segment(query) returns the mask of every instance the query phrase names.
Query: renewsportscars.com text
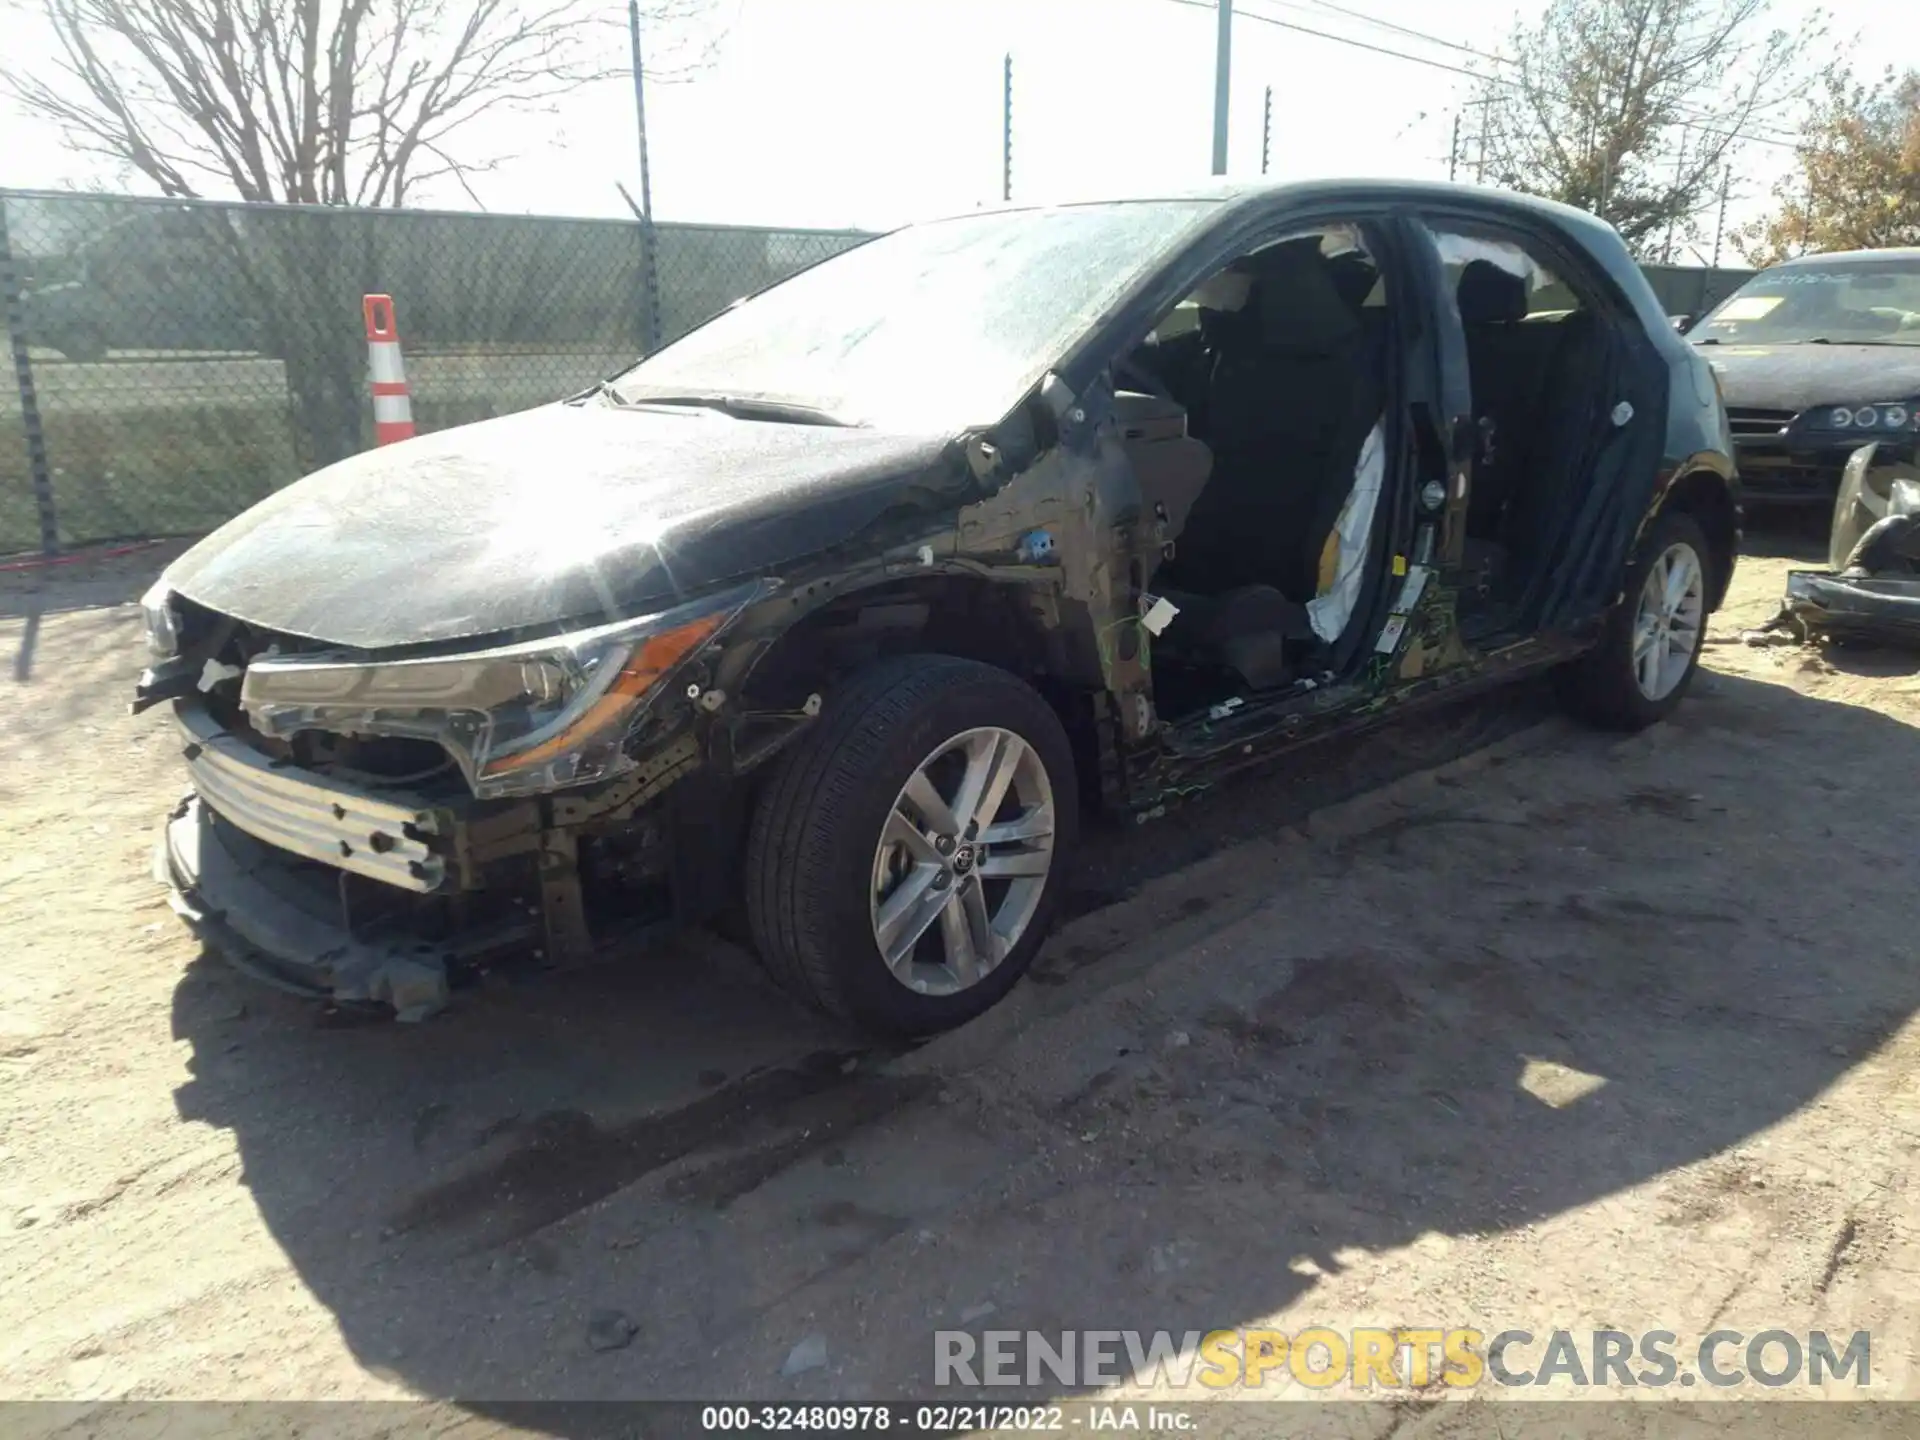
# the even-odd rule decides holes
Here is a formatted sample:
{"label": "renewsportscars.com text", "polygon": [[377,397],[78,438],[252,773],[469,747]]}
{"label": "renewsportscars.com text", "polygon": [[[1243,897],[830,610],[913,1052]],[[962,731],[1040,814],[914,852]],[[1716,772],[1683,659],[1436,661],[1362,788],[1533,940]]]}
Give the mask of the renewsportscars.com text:
{"label": "renewsportscars.com text", "polygon": [[1292,1332],[1253,1328],[1175,1333],[1116,1330],[935,1332],[935,1386],[1105,1386],[1134,1382],[1219,1390],[1231,1388],[1388,1389],[1504,1387],[1778,1387],[1846,1382],[1862,1389],[1871,1383],[1871,1334],[1861,1330],[1836,1339],[1823,1332],[1716,1330],[1690,1342],[1671,1331],[1551,1331],[1420,1328],[1334,1330],[1316,1326]]}

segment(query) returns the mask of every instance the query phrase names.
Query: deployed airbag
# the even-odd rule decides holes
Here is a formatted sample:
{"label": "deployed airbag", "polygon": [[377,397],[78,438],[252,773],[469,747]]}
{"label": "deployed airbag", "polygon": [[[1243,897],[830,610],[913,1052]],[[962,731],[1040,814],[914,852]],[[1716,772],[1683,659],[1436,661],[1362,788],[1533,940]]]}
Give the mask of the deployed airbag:
{"label": "deployed airbag", "polygon": [[1336,642],[1344,631],[1363,592],[1367,556],[1385,472],[1385,437],[1383,424],[1377,421],[1362,447],[1356,466],[1354,481],[1323,551],[1317,595],[1306,607],[1314,632],[1326,643]]}

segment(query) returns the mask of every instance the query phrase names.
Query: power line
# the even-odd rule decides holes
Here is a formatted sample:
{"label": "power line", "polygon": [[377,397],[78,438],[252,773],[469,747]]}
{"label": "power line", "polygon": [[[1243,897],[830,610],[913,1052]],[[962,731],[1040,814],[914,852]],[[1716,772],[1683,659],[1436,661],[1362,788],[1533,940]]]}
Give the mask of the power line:
{"label": "power line", "polygon": [[[1512,66],[1519,63],[1516,59],[1430,34],[1329,0],[1311,0],[1311,6],[1349,17],[1355,20],[1477,58],[1491,64]],[[1755,127],[1743,132],[1702,132],[1707,133],[1723,133],[1756,140],[1771,138],[1792,142],[1796,138],[1787,133],[1764,127]],[[1691,111],[1675,111],[1683,119],[1700,129],[1704,123],[1720,121],[1720,116]],[[1279,8],[1300,13],[1312,13],[1310,7],[1293,0],[1267,0]]]}
{"label": "power line", "polygon": [[[1486,53],[1466,44],[1452,41],[1325,0],[1314,0],[1314,7],[1343,15],[1377,27],[1498,64],[1512,64],[1517,63],[1509,57]],[[1283,0],[1272,0],[1282,8],[1307,13],[1310,7]]]}
{"label": "power line", "polygon": [[[1243,6],[1236,13],[1241,17],[1282,29],[1463,76],[1483,84],[1518,90],[1528,88],[1518,82],[1453,64],[1294,23]],[[1681,115],[1681,122],[1703,133],[1783,148],[1799,148],[1796,141],[1769,138],[1766,134],[1713,128],[1704,122],[1710,118]],[[1489,60],[1510,63],[1502,57],[1487,56],[1476,50],[1380,21],[1393,29]],[[1210,11],[1216,10],[1216,0],[1169,0],[1174,3]],[[1360,12],[1342,11],[1360,17]],[[1569,99],[1564,95],[1554,95],[1559,99]]]}
{"label": "power line", "polygon": [[[1472,70],[1347,37],[1316,30],[1255,11],[1241,9],[1237,13],[1242,17],[1280,28],[1332,41],[1368,51],[1425,65],[1475,79],[1490,79]],[[1171,2],[1212,12],[1216,10],[1216,0],[1171,0]]]}

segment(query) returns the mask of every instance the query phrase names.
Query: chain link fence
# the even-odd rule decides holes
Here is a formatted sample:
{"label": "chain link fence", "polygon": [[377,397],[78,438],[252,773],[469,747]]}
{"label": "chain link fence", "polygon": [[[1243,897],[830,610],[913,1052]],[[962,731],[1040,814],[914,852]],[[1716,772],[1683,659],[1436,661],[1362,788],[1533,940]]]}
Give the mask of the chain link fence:
{"label": "chain link fence", "polygon": [[0,404],[0,552],[206,532],[299,475],[366,447],[373,438],[361,296],[381,292],[394,296],[416,423],[423,432],[521,409],[581,390],[644,354],[650,321],[668,341],[735,300],[867,237],[855,233],[658,224],[649,239],[636,222],[168,201],[97,195],[0,191],[0,289],[17,384]]}
{"label": "chain link fence", "polygon": [[[574,393],[645,353],[650,328],[669,341],[738,298],[867,238],[843,232],[658,224],[649,236],[637,222],[235,204],[0,190],[0,290],[17,384],[0,405],[0,553],[206,532],[289,481],[372,443],[362,295],[394,296],[416,423],[423,432],[509,412]],[[1751,273],[1647,266],[1649,277],[1671,314],[1701,314]]]}

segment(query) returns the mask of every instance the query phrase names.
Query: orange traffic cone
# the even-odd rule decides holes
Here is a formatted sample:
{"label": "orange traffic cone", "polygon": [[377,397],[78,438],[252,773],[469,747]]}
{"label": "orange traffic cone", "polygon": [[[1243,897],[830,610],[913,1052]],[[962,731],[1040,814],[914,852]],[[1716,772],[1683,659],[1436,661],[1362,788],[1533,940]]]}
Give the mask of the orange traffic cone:
{"label": "orange traffic cone", "polygon": [[376,443],[382,445],[414,437],[415,431],[392,297],[382,294],[370,294],[363,297],[363,311],[369,351]]}

